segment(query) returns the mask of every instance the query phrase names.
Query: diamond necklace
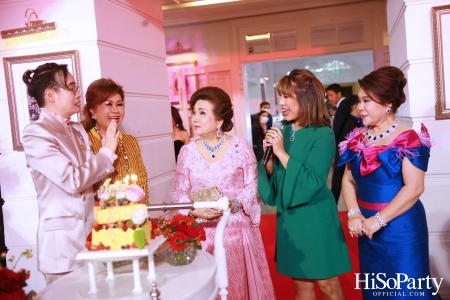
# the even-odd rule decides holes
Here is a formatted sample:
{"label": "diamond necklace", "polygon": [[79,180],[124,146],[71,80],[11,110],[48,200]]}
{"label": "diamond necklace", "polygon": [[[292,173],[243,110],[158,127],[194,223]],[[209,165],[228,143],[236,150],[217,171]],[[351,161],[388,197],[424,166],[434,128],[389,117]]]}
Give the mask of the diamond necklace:
{"label": "diamond necklace", "polygon": [[[122,139],[119,138],[119,145],[122,152],[123,153],[126,165],[126,171],[128,175],[130,175],[129,166],[129,162],[128,157],[123,144]],[[102,139],[102,134],[101,136],[100,132],[96,126],[94,126],[94,128],[97,133],[100,137],[101,141]]]}
{"label": "diamond necklace", "polygon": [[206,150],[212,154],[212,159],[215,159],[216,157],[215,153],[222,147],[225,141],[225,134],[224,136],[220,142],[216,145],[213,147],[212,147],[206,143],[207,142],[203,139],[202,138],[202,143]]}
{"label": "diamond necklace", "polygon": [[290,136],[290,140],[291,142],[295,140],[295,134],[298,130],[303,128],[301,125],[299,128],[295,129],[294,127],[294,123],[292,123],[292,135]]}
{"label": "diamond necklace", "polygon": [[396,121],[388,130],[377,136],[374,136],[370,134],[370,128],[367,129],[366,136],[367,138],[370,143],[376,143],[381,140],[383,139],[393,132],[398,125],[399,124],[399,120],[396,120]]}

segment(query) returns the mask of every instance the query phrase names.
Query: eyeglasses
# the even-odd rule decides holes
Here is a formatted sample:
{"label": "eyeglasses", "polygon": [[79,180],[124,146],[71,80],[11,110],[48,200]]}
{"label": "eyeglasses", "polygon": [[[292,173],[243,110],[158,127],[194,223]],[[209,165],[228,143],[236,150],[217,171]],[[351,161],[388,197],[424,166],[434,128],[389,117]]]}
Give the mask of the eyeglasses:
{"label": "eyeglasses", "polygon": [[81,90],[80,86],[76,86],[72,89],[69,90],[71,91],[75,94],[74,95],[78,94]]}

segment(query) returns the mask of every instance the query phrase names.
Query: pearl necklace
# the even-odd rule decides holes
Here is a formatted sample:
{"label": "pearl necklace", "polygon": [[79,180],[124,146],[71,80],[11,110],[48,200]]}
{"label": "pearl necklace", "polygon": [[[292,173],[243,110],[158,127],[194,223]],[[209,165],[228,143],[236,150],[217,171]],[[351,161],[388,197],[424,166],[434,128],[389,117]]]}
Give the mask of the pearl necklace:
{"label": "pearl necklace", "polygon": [[396,121],[388,130],[377,136],[372,136],[370,133],[370,128],[367,129],[366,136],[367,140],[371,143],[376,143],[383,139],[393,132],[398,125],[399,124],[399,120],[396,120]]}
{"label": "pearl necklace", "polygon": [[212,147],[206,143],[207,142],[203,139],[202,138],[202,143],[206,150],[212,154],[212,159],[215,159],[216,157],[215,153],[222,147],[225,141],[225,134],[224,136],[220,142],[216,145],[213,147]]}
{"label": "pearl necklace", "polygon": [[[123,153],[126,165],[126,171],[129,176],[130,174],[129,162],[127,154],[124,147],[122,139],[119,138],[119,145],[122,152]],[[97,133],[100,137],[101,141],[102,139],[102,134],[101,136],[100,132],[96,126],[94,126],[94,128]]]}
{"label": "pearl necklace", "polygon": [[298,130],[303,128],[301,125],[299,128],[295,129],[294,126],[294,122],[292,125],[292,135],[290,136],[290,140],[291,142],[295,140],[295,134]]}

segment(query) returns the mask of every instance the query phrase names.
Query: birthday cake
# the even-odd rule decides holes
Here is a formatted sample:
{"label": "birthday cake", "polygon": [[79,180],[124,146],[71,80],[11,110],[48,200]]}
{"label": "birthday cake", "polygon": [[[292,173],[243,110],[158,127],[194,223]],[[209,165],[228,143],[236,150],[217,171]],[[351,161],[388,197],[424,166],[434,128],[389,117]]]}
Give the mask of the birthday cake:
{"label": "birthday cake", "polygon": [[148,219],[145,197],[145,193],[142,188],[137,185],[126,182],[118,182],[114,184],[109,184],[109,178],[97,192],[94,210],[94,221],[92,225],[92,233],[87,237],[86,248],[92,251],[105,250],[115,250],[135,248],[143,249],[151,240],[151,223]]}

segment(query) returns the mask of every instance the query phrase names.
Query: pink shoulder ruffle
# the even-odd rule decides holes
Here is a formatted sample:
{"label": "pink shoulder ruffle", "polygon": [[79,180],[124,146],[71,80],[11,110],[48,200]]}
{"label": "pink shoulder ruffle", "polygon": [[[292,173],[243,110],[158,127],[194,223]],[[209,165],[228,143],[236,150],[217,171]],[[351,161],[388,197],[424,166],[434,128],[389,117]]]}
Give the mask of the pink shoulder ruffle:
{"label": "pink shoulder ruffle", "polygon": [[427,129],[423,123],[421,123],[421,131],[418,135],[422,144],[423,145],[429,148],[431,148],[432,145],[430,136]]}
{"label": "pink shoulder ruffle", "polygon": [[[347,149],[351,149],[357,152],[361,151],[361,149],[365,148],[367,145],[364,134],[367,131],[366,127],[359,127],[355,128],[347,135],[345,140],[339,144],[339,152],[341,156]],[[357,148],[358,150],[354,149]]]}

